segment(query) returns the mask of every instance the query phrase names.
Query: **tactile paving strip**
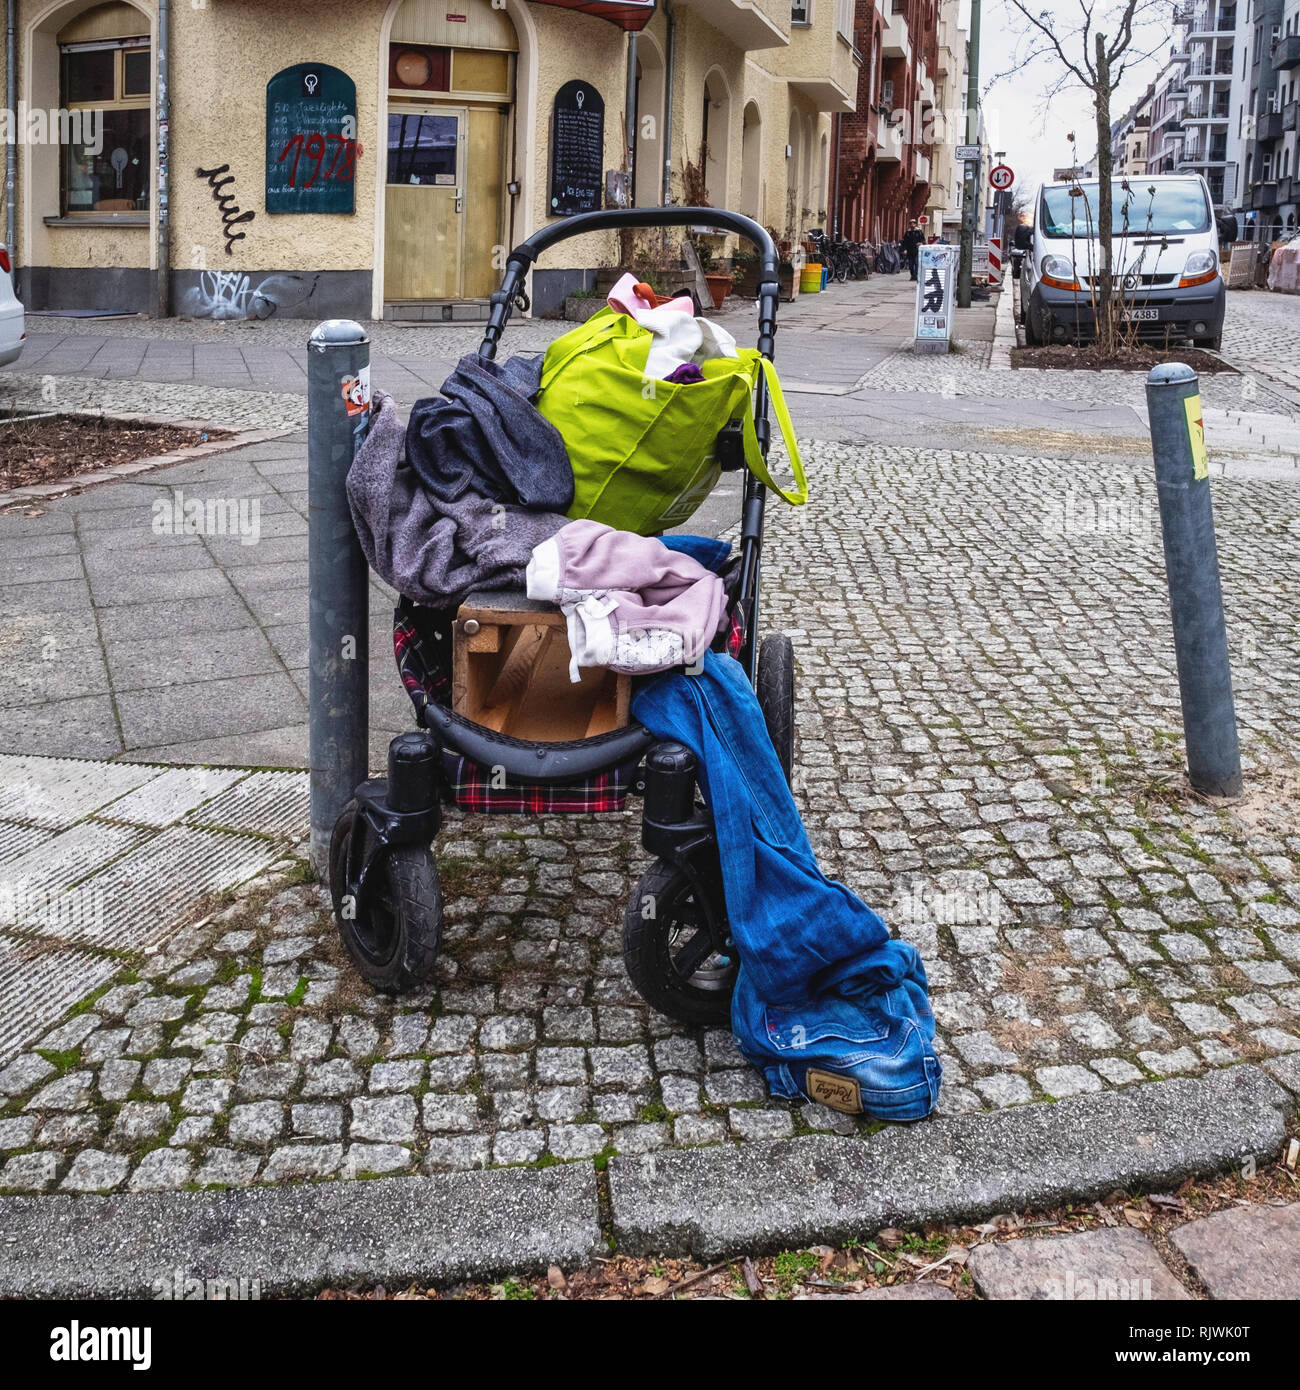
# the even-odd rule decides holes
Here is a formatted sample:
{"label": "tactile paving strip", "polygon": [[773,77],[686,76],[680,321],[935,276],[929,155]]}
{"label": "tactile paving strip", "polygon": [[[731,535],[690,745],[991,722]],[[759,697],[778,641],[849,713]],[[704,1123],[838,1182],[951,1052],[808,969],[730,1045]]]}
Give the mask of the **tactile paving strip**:
{"label": "tactile paving strip", "polygon": [[121,967],[121,961],[91,952],[22,939],[0,932],[0,1064],[8,1061],[20,1048],[56,1022],[71,1005],[110,979]]}
{"label": "tactile paving strip", "polygon": [[282,771],[254,773],[187,817],[187,824],[224,827],[232,830],[274,835],[291,835],[305,832],[309,826],[309,778],[307,773]]}

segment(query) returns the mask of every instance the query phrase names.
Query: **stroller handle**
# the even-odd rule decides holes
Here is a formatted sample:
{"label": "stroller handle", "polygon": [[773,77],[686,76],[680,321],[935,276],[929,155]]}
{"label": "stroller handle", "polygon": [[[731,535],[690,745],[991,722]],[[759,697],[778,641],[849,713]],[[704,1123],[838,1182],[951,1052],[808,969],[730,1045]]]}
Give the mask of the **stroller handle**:
{"label": "stroller handle", "polygon": [[765,357],[772,358],[777,304],[779,300],[778,257],[775,243],[767,230],[754,220],[739,213],[706,207],[665,206],[644,208],[603,210],[575,215],[540,229],[510,252],[501,288],[491,296],[492,310],[478,356],[489,360],[495,357],[496,347],[520,292],[526,272],[544,251],[562,241],[588,233],[621,228],[703,226],[730,231],[748,240],[758,249],[761,263],[759,294],[760,304],[758,349]]}

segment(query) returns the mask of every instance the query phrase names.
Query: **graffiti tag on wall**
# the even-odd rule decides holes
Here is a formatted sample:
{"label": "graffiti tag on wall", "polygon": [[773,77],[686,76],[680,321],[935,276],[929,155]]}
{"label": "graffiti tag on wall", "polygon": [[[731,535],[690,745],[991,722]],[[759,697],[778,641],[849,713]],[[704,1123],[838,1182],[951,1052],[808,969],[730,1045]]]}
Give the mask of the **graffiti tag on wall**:
{"label": "graffiti tag on wall", "polygon": [[314,292],[319,277],[280,273],[265,276],[255,285],[248,274],[236,272],[202,271],[196,285],[187,289],[181,299],[180,314],[192,317],[221,320],[270,318],[278,309],[291,307],[309,299]]}
{"label": "graffiti tag on wall", "polygon": [[230,172],[228,163],[213,169],[196,168],[196,177],[207,180],[220,210],[226,244],[225,248],[227,256],[233,254],[233,243],[246,238],[246,232],[232,230],[237,226],[251,222],[255,216],[255,211],[242,212],[235,202],[233,194],[224,191],[236,181]]}

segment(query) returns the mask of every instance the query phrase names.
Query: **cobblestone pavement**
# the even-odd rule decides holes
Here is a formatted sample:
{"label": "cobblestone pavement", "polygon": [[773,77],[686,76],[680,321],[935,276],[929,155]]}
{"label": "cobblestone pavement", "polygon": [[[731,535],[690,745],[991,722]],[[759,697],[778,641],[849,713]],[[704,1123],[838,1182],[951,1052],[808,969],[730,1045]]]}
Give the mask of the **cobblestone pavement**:
{"label": "cobblestone pavement", "polygon": [[1297,296],[1258,290],[1229,291],[1223,338],[1223,353],[1232,362],[1253,374],[1300,393],[1300,300]]}
{"label": "cobblestone pavement", "polygon": [[[930,975],[945,1067],[943,1114],[1068,1097],[1253,1060],[1300,1093],[1300,647],[1294,619],[1300,540],[1295,482],[1220,479],[1214,497],[1249,791],[1240,802],[1215,806],[1191,794],[1182,779],[1178,705],[1153,485],[1120,465],[812,443],[807,452],[816,498],[802,511],[774,510],[765,573],[766,622],[793,634],[799,665],[798,796],[820,859],[922,950]],[[289,887],[265,904],[233,905],[184,946],[128,960],[107,991],[20,1053],[0,1075],[4,1189],[89,1191],[534,1163],[855,1127],[829,1110],[771,1102],[725,1032],[694,1033],[646,1011],[628,985],[620,957],[621,913],[644,862],[633,812],[608,819],[450,819],[440,841],[448,926],[437,991],[391,1003],[367,996],[345,964],[315,887]]]}

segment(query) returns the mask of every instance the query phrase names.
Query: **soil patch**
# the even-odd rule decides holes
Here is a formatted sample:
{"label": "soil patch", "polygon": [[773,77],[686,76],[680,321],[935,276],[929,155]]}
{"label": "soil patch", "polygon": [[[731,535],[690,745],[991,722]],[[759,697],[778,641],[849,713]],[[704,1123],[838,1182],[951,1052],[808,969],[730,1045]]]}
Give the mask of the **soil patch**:
{"label": "soil patch", "polygon": [[1160,364],[1174,362],[1186,364],[1199,374],[1238,374],[1236,369],[1212,354],[1192,347],[1175,347],[1163,348],[1140,345],[1108,355],[1092,345],[1079,346],[1067,344],[1046,346],[1013,348],[1010,353],[1011,367],[1057,370],[1116,370],[1145,372]]}
{"label": "soil patch", "polygon": [[32,417],[0,415],[0,488],[6,489],[55,482],[85,473],[179,451],[229,435],[224,431],[152,424],[141,421],[67,415]]}

